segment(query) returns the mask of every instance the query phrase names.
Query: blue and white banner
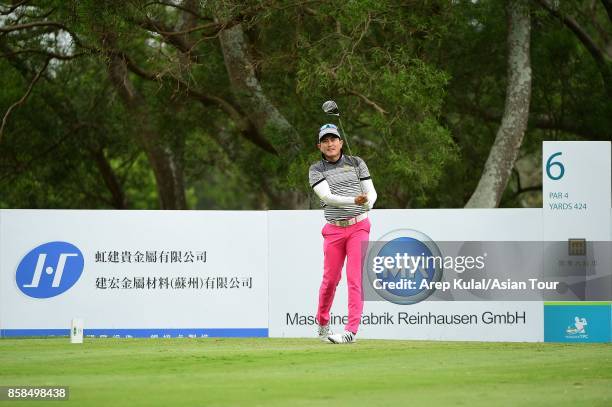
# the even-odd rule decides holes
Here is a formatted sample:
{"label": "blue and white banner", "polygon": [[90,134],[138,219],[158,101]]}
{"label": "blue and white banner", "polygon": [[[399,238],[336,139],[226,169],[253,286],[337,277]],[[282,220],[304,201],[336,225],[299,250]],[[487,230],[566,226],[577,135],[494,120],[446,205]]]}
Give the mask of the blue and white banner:
{"label": "blue and white banner", "polygon": [[7,336],[68,334],[71,318],[83,318],[85,335],[126,336],[267,336],[268,321],[267,216],[265,212],[121,211],[26,210],[1,210],[0,218],[0,335]]}
{"label": "blue and white banner", "polygon": [[544,310],[545,323],[544,332],[544,340],[547,342],[566,342],[570,343],[583,342],[612,342],[612,303],[608,302],[568,302],[560,303],[556,302],[554,303],[545,303]]}
{"label": "blue and white banner", "polygon": [[[319,211],[220,212],[169,211],[54,211],[0,210],[0,336],[67,335],[72,318],[83,318],[85,336],[121,337],[193,337],[240,336],[312,337],[323,261],[321,228],[324,222]],[[476,298],[468,301],[426,301],[405,304],[382,301],[366,301],[360,334],[362,338],[508,341],[541,341],[545,339],[544,327],[558,329],[550,310],[540,301],[481,301]],[[426,236],[432,241],[464,240],[469,241],[537,241],[542,239],[542,209],[457,210],[376,210],[371,213],[372,226],[370,239],[376,240],[394,231],[410,230]],[[347,308],[346,285],[343,279],[338,288],[332,311],[332,324],[337,331],[343,329]],[[565,331],[570,324],[566,318],[585,318],[597,339],[602,316],[574,314],[561,317]]]}

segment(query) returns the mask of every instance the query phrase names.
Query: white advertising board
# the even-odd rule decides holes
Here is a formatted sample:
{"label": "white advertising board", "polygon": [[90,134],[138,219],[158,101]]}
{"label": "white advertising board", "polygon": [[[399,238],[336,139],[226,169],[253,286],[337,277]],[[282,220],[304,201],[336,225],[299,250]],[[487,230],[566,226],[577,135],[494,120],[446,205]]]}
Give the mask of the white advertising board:
{"label": "white advertising board", "polygon": [[[0,210],[0,332],[1,336],[68,335],[71,319],[83,319],[85,335],[131,337],[232,336],[312,337],[323,261],[321,228],[324,224],[322,211],[215,212],[177,211],[106,211]],[[477,300],[427,301],[404,305],[385,301],[366,301],[363,322],[359,334],[362,338],[502,341],[543,341],[543,301],[497,301]],[[370,214],[372,225],[370,240],[379,241],[393,231],[415,231],[437,242],[460,241],[541,242],[543,233],[541,209],[503,209],[481,210],[449,209],[445,210],[375,210]],[[346,282],[342,278],[332,310],[332,328],[342,331],[347,308]]]}
{"label": "white advertising board", "polygon": [[[541,301],[466,301],[423,302],[411,305],[400,305],[383,301],[366,301],[359,336],[363,338],[504,341],[543,341],[543,306]],[[321,212],[274,211],[269,213],[270,321],[270,337],[313,337],[316,328],[314,324],[323,262],[321,229],[324,221]],[[541,209],[505,209],[483,210],[450,209],[446,210],[374,210],[371,214],[370,240],[377,240],[395,230],[416,230],[436,241],[541,241]],[[347,308],[346,281],[342,279],[331,311],[333,330],[342,331]]]}
{"label": "white advertising board", "polygon": [[265,212],[239,211],[131,211],[1,210],[0,215],[0,327],[4,336],[67,334],[72,319],[76,317],[83,319],[85,335],[128,336],[267,336],[268,315],[267,216]]}

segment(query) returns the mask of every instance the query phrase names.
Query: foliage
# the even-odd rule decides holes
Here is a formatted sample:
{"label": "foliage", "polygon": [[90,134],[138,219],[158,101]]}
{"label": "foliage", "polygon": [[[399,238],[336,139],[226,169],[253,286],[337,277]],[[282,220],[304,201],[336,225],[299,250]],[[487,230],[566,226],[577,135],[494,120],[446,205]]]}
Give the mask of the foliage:
{"label": "foliage", "polygon": [[[11,4],[2,2],[1,29],[34,22],[58,23],[0,32],[0,112],[4,112],[25,94],[36,73],[51,59],[26,101],[11,111],[0,139],[0,208],[160,208],[159,197],[164,193],[147,138],[152,128],[155,144],[171,158],[170,165],[183,181],[175,185],[185,196],[189,209],[246,209],[315,207],[307,182],[307,167],[320,157],[314,145],[318,126],[333,119],[318,108],[325,99],[336,99],[342,111],[342,122],[354,154],[366,159],[378,191],[380,208],[463,207],[477,183],[503,113],[506,81],[506,17],[499,3],[463,0],[422,2],[350,0],[287,2],[272,0],[207,2],[189,1],[177,2],[48,0],[27,2],[11,11]],[[529,128],[524,140],[515,174],[502,201],[503,206],[539,206],[538,171],[541,140],[611,139],[612,116],[603,69],[576,35],[557,17],[534,1],[524,3],[532,9],[532,49],[533,85]],[[244,128],[249,122],[234,93],[219,39],[219,30],[239,24],[245,32],[250,57],[263,92],[298,134],[297,141],[270,125],[255,134],[272,145],[277,154],[265,150]],[[559,12],[576,20],[602,48],[611,37],[609,19],[602,5],[584,0],[564,3]],[[117,55],[128,70],[124,79],[137,94],[137,110],[109,75]],[[288,200],[288,191],[299,199]]]}

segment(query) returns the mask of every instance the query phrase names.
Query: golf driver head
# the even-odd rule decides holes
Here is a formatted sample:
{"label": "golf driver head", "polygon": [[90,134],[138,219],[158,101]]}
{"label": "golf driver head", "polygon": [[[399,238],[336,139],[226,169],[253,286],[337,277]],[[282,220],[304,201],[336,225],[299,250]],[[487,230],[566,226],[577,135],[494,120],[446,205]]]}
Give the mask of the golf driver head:
{"label": "golf driver head", "polygon": [[331,100],[327,100],[329,101],[324,102],[322,106],[323,111],[328,115],[332,115],[339,116],[339,110],[337,105],[335,101]]}

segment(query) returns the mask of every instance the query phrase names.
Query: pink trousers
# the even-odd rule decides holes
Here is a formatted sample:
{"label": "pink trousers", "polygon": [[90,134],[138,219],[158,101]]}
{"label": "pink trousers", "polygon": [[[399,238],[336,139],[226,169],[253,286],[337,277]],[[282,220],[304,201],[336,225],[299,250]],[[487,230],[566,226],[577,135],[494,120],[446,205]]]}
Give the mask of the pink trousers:
{"label": "pink trousers", "polygon": [[324,238],[324,268],[323,279],[320,287],[317,320],[320,325],[328,325],[330,318],[330,310],[334,299],[336,288],[340,280],[342,268],[346,257],[346,271],[348,290],[348,322],[345,329],[354,333],[358,330],[363,309],[361,263],[361,256],[362,242],[369,240],[370,222],[367,218],[351,226],[343,227],[327,224],[323,227],[322,234]]}

